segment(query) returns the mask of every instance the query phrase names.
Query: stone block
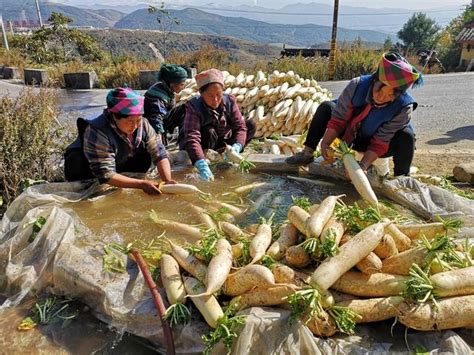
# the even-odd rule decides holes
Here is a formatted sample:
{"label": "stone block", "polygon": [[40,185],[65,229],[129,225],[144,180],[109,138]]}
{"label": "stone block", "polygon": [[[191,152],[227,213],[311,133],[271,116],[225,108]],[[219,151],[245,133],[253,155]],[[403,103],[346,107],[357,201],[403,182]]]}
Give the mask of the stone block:
{"label": "stone block", "polygon": [[90,89],[98,87],[98,78],[96,73],[92,71],[93,72],[83,72],[69,73],[65,73],[64,76],[65,87],[69,89]]}
{"label": "stone block", "polygon": [[24,72],[24,81],[25,85],[44,85],[48,83],[49,77],[47,70],[43,69],[26,69],[25,67]]}
{"label": "stone block", "polygon": [[344,167],[337,167],[332,164],[323,164],[323,157],[317,159],[308,165],[308,172],[310,175],[327,177],[333,179],[346,180],[344,173]]}
{"label": "stone block", "polygon": [[3,70],[3,78],[6,79],[17,79],[21,78],[20,71],[17,67],[4,67]]}
{"label": "stone block", "polygon": [[151,86],[158,81],[157,77],[158,77],[159,70],[141,70],[139,73],[139,79],[140,89],[145,90],[146,90]]}
{"label": "stone block", "polygon": [[474,162],[470,162],[468,163],[463,163],[458,165],[454,167],[453,172],[454,177],[457,181],[471,183],[469,184],[474,184]]}
{"label": "stone block", "polygon": [[255,165],[255,168],[251,169],[252,172],[283,172],[281,173],[298,172],[298,166],[290,165],[285,162],[287,156],[280,155],[264,154],[251,154],[246,158]]}

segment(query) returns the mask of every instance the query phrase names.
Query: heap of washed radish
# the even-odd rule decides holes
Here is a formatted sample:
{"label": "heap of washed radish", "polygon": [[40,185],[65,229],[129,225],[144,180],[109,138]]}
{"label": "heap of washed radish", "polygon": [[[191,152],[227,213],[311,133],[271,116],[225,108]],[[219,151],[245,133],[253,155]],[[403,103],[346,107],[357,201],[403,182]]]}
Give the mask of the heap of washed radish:
{"label": "heap of washed radish", "polygon": [[[170,307],[166,315],[173,326],[188,321],[190,316],[189,299],[200,312],[209,326],[214,329],[209,336],[203,337],[208,353],[219,340],[230,348],[244,321],[243,317],[235,314],[240,310],[255,306],[291,307],[290,321],[301,321],[317,336],[329,337],[338,332],[353,334],[356,324],[396,318],[405,326],[422,331],[437,330],[474,326],[474,251],[468,240],[462,243],[453,241],[460,222],[441,220],[435,223],[409,224],[391,209],[380,203],[375,207],[343,204],[341,196],[328,196],[319,205],[311,204],[307,198],[296,198],[289,208],[286,221],[278,225],[262,218],[258,224],[240,228],[235,219],[245,211],[239,207],[203,195],[203,207],[191,206],[203,224],[201,228],[171,221],[163,221],[155,211],[151,213],[151,218],[167,232],[179,233],[191,242],[181,245],[167,239],[160,262],[161,279]],[[242,196],[265,183],[257,182],[234,189],[233,194]]]}
{"label": "heap of washed radish", "polygon": [[[320,103],[331,99],[331,93],[327,90],[320,87],[315,80],[305,79],[291,71],[284,73],[276,71],[269,75],[259,71],[254,75],[245,75],[244,73],[234,76],[224,71],[224,80],[226,87],[225,93],[234,95],[236,99],[243,116],[254,121],[257,127],[256,137],[269,137],[275,134],[288,135],[303,133],[307,129],[316,110]],[[199,94],[194,79],[188,79],[186,88],[177,95],[177,102],[184,102]]]}

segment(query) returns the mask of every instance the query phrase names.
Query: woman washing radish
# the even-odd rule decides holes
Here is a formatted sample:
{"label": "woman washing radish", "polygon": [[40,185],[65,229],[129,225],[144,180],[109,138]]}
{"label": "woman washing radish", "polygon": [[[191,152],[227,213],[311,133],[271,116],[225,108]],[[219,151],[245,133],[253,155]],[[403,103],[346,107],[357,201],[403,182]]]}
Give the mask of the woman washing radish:
{"label": "woman washing radish", "polygon": [[148,89],[144,95],[144,115],[157,133],[161,135],[164,143],[167,144],[166,133],[172,133],[177,126],[179,129],[179,134],[182,135],[182,130],[184,115],[184,106],[181,105],[177,106],[175,96],[183,90],[185,86],[185,82],[187,78],[187,72],[183,67],[173,64],[163,64],[158,74],[159,81],[154,84]]}
{"label": "woman washing radish", "polygon": [[286,163],[294,165],[305,165],[313,161],[313,154],[320,140],[322,157],[329,159],[328,148],[335,139],[339,138],[351,145],[353,149],[364,153],[359,165],[366,172],[378,157],[393,157],[394,165],[394,175],[409,175],[411,163],[413,159],[415,146],[415,135],[410,122],[417,104],[407,92],[408,88],[421,86],[423,82],[421,74],[398,53],[389,52],[384,54],[375,73],[371,75],[365,75],[352,79],[343,91],[337,100],[324,102],[318,108],[310,125],[303,151],[287,159]]}
{"label": "woman washing radish", "polygon": [[157,194],[161,193],[159,186],[156,182],[148,180],[128,177],[122,174],[123,172],[136,173],[146,173],[154,162],[165,185],[177,183],[172,179],[170,165],[167,152],[161,141],[161,136],[157,134],[148,121],[142,118],[144,97],[129,88],[116,88],[109,92],[106,99],[107,107],[101,115],[93,119],[87,119],[79,118],[77,122],[79,137],[66,149],[65,158],[65,176],[67,181],[73,181],[97,178],[100,183],[105,183],[116,187],[140,189],[149,194]]}
{"label": "woman washing radish", "polygon": [[193,164],[198,170],[200,179],[211,182],[214,178],[205,157],[204,150],[211,149],[218,151],[224,150],[228,144],[235,153],[240,153],[246,145],[255,135],[255,125],[249,120],[245,121],[237,105],[235,98],[231,95],[224,94],[224,80],[222,72],[216,69],[210,69],[200,73],[195,77],[200,96],[191,99],[186,105],[186,114],[184,120],[184,137],[179,143],[180,149],[186,150]]}

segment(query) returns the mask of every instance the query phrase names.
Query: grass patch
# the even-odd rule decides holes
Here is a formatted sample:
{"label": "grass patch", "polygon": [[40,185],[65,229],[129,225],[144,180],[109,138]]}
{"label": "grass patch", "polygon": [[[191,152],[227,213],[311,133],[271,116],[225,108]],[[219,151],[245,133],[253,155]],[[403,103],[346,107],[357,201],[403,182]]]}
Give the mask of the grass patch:
{"label": "grass patch", "polygon": [[67,129],[58,122],[57,118],[58,114],[57,97],[53,90],[42,88],[38,92],[26,87],[16,99],[5,96],[0,99],[0,188],[3,205],[8,206],[22,191],[26,187],[39,180],[56,181],[63,179],[63,171],[59,168],[66,141],[70,138],[66,133]]}

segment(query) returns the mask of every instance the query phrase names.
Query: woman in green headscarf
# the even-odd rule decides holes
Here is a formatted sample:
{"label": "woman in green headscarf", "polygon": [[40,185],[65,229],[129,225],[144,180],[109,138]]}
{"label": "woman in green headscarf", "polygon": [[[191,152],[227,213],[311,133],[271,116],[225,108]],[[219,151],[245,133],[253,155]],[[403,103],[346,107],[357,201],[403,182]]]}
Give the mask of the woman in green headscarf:
{"label": "woman in green headscarf", "polygon": [[181,129],[184,116],[184,104],[176,107],[175,96],[184,89],[187,76],[187,72],[183,67],[173,64],[163,64],[158,74],[158,81],[146,91],[144,105],[144,116],[150,123],[157,133],[162,134],[163,141],[166,143],[166,132],[171,133],[177,126]]}

